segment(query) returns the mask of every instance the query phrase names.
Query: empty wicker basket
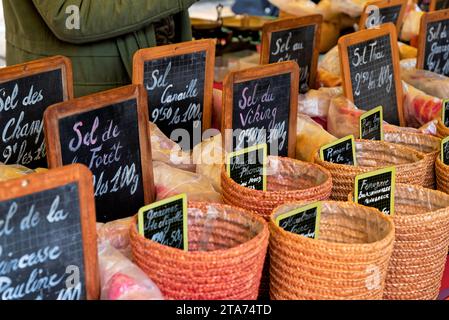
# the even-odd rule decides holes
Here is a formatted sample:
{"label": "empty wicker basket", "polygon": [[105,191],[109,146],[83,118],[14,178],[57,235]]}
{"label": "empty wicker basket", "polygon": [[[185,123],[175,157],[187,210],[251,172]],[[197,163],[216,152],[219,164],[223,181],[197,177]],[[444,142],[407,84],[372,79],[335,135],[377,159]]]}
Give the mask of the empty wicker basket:
{"label": "empty wicker basket", "polygon": [[263,265],[267,250],[269,233],[267,223],[261,218],[245,210],[224,205],[189,202],[188,208],[189,229],[188,234],[190,251],[186,252],[151,241],[138,234],[136,223],[132,224],[130,233],[132,251],[135,262],[158,286],[166,298],[180,300],[221,300],[257,299]]}
{"label": "empty wicker basket", "polygon": [[319,239],[315,240],[287,232],[276,225],[275,220],[278,215],[292,210],[304,204],[286,204],[275,209],[269,224],[271,236],[270,241],[270,295],[272,299],[281,300],[326,299],[382,299],[389,260],[393,249],[394,237],[394,228],[392,220],[374,209],[347,202],[324,202],[321,217]]}
{"label": "empty wicker basket", "polygon": [[449,196],[444,193],[415,186],[397,185],[395,196],[395,215],[393,219],[395,224],[396,234],[395,245],[388,272],[384,299],[426,299],[436,299],[438,296],[449,246]]}
{"label": "empty wicker basket", "polygon": [[315,201],[328,199],[332,190],[332,179],[330,173],[326,170],[318,165],[288,158],[276,157],[268,157],[268,172],[272,172],[267,177],[267,191],[265,192],[246,188],[241,186],[228,177],[224,167],[221,174],[222,192],[223,198],[225,203],[237,206],[254,212],[268,220],[274,208],[286,202],[301,201]]}
{"label": "empty wicker basket", "polygon": [[319,165],[329,170],[332,176],[333,186],[331,200],[347,201],[348,194],[353,190],[356,175],[392,166],[396,166],[396,182],[408,184],[424,185],[426,169],[425,155],[411,148],[391,143],[380,141],[356,140],[356,152],[357,166],[343,165],[322,161],[317,153],[315,157],[315,162]]}
{"label": "empty wicker basket", "polygon": [[441,139],[430,135],[420,133],[397,131],[399,132],[385,132],[384,137],[385,141],[388,142],[399,144],[409,147],[421,152],[425,155],[424,161],[425,161],[424,187],[432,189],[435,189],[435,161],[440,153]]}

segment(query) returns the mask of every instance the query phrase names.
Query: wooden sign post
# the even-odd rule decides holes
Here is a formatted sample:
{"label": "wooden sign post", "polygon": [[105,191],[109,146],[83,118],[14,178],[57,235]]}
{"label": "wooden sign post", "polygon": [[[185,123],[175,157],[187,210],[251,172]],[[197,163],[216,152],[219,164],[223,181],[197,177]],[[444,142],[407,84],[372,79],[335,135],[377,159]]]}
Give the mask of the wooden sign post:
{"label": "wooden sign post", "polygon": [[442,10],[449,9],[449,0],[430,0],[429,11],[437,11]]}
{"label": "wooden sign post", "polygon": [[229,73],[224,80],[223,97],[223,108],[224,112],[222,130],[227,152],[233,152],[257,145],[267,143],[269,155],[274,155],[294,158],[295,154],[298,95],[299,68],[296,62],[290,61],[266,65]]}
{"label": "wooden sign post", "polygon": [[434,72],[448,77],[449,75],[449,10],[443,10],[441,11],[436,11],[424,14],[421,19],[421,24],[419,38],[419,42],[417,62],[417,68]]}
{"label": "wooden sign post", "polygon": [[363,11],[360,19],[359,26],[360,30],[369,29],[374,28],[386,23],[393,23],[396,27],[398,35],[402,24],[408,0],[379,0],[377,1],[373,1],[366,3],[365,7]]}
{"label": "wooden sign post", "polygon": [[266,64],[287,61],[296,61],[300,68],[299,93],[305,93],[310,89],[315,87],[315,81],[318,63],[320,38],[323,19],[322,15],[312,15],[290,19],[284,19],[264,24],[262,35],[261,64]]}
{"label": "wooden sign post", "polygon": [[72,72],[70,60],[61,56],[53,57],[0,69],[0,163],[23,165],[33,169],[47,166],[43,127],[43,115],[46,108],[53,104],[68,100],[73,98],[73,91]]}
{"label": "wooden sign post", "polygon": [[[135,53],[133,67],[133,83],[142,85],[146,88],[148,95],[149,120],[156,124],[166,136],[179,143],[184,150],[191,150],[197,144],[201,142],[202,132],[210,128],[211,124],[215,55],[215,40],[207,39],[176,44],[140,50]],[[183,130],[184,134],[188,139],[177,140],[183,133],[179,130]]]}
{"label": "wooden sign post", "polygon": [[146,92],[142,86],[131,85],[51,106],[45,113],[44,119],[49,166],[53,168],[72,163],[81,163],[87,165],[94,175],[94,189],[96,200],[97,221],[105,222],[135,215],[142,206],[154,201],[154,188],[149,128]]}
{"label": "wooden sign post", "polygon": [[97,255],[96,226],[91,172],[83,165],[72,165],[42,173],[29,175],[22,178],[0,183],[0,271],[2,282],[0,289],[0,300],[72,300],[99,299],[100,288]]}
{"label": "wooden sign post", "polygon": [[393,24],[387,23],[376,29],[363,30],[340,38],[339,43],[340,59],[344,85],[344,91],[347,98],[351,101],[359,108],[368,111],[380,105],[383,105],[384,117],[385,121],[391,124],[405,126],[405,121],[403,111],[403,97],[402,84],[400,76],[399,61],[399,55],[397,43],[396,29]]}

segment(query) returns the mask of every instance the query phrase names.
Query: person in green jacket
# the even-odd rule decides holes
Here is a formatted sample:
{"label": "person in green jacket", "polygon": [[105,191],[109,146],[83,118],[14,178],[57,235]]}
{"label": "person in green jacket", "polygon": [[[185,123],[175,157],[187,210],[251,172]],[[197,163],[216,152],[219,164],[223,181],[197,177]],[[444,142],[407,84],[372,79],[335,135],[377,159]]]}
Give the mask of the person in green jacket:
{"label": "person in green jacket", "polygon": [[50,0],[3,0],[6,29],[6,59],[8,66],[55,55],[63,55],[71,59],[73,68],[75,95],[81,96],[129,84],[132,78],[132,57],[138,49],[192,40],[188,8],[197,0]]}

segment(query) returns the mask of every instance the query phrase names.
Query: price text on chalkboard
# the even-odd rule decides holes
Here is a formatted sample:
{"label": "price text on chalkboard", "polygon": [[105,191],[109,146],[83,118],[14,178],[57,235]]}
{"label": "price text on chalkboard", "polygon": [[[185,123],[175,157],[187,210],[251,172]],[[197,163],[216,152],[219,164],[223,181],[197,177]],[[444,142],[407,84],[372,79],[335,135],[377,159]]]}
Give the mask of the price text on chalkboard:
{"label": "price text on chalkboard", "polygon": [[372,110],[361,115],[360,120],[360,138],[367,140],[376,140],[380,141],[384,140],[383,137],[383,110],[382,105]]}
{"label": "price text on chalkboard", "polygon": [[184,194],[177,196],[154,203],[140,209],[138,215],[138,221],[139,233],[146,238],[164,245],[183,250],[188,252],[188,233],[187,229],[188,225],[187,198],[186,194]]}
{"label": "price text on chalkboard", "polygon": [[381,0],[367,3],[361,17],[360,22],[360,29],[371,29],[386,23],[392,23],[399,29],[402,23],[403,15],[404,15],[407,3],[407,0]]}
{"label": "price text on chalkboard", "polygon": [[447,9],[449,8],[449,0],[431,0],[431,4],[430,7],[432,11],[437,11]]}
{"label": "price text on chalkboard", "polygon": [[441,160],[444,164],[449,165],[449,137],[447,137],[441,141]]}
{"label": "price text on chalkboard", "polygon": [[[0,109],[0,162],[7,164],[20,164],[30,168],[47,167],[43,127],[43,115],[46,108],[51,105],[72,97],[72,87],[70,66],[66,59],[61,57],[51,58],[37,61],[22,65],[5,68],[0,71]],[[66,77],[69,73],[70,80]]]}
{"label": "price text on chalkboard", "polygon": [[351,135],[324,146],[320,150],[320,156],[323,161],[339,164],[350,165],[356,165],[355,146],[355,142],[354,137],[355,136]]}
{"label": "price text on chalkboard", "polygon": [[298,63],[300,70],[299,89],[300,93],[305,93],[312,87],[315,80],[319,50],[319,44],[321,32],[322,15],[311,15],[303,17],[291,19],[287,19],[266,23],[263,30],[262,51],[261,60],[262,64],[269,63],[275,63],[285,61],[294,61]]}
{"label": "price text on chalkboard", "polygon": [[199,42],[191,42],[169,46],[146,49],[139,51],[136,55],[134,60],[135,84],[143,84],[148,94],[149,120],[157,125],[162,132],[168,137],[179,143],[184,150],[190,150],[201,141],[202,130],[210,127],[211,115],[211,101],[212,81],[210,71],[214,67],[210,68],[211,57],[214,53],[213,40],[204,40]]}
{"label": "price text on chalkboard", "polygon": [[238,184],[244,187],[256,190],[266,191],[267,187],[267,176],[266,172],[267,152],[267,145],[265,144],[256,146],[236,152],[228,154],[227,167],[228,176]]}
{"label": "price text on chalkboard", "polygon": [[355,202],[365,206],[376,208],[384,214],[392,216],[394,213],[394,203],[395,181],[395,167],[389,168],[363,174],[356,177],[355,184]]}
{"label": "price text on chalkboard", "polygon": [[354,102],[356,106],[364,110],[370,110],[380,105],[384,106],[384,119],[389,123],[397,125],[404,122],[402,111],[402,85],[399,77],[398,68],[398,52],[397,45],[396,30],[392,24],[386,24],[376,29],[364,30],[341,38],[339,42],[341,59],[342,61],[345,93],[348,98]]}
{"label": "price text on chalkboard", "polygon": [[445,99],[443,102],[442,109],[442,120],[445,126],[448,127],[449,127],[449,99]]}
{"label": "price text on chalkboard", "polygon": [[[32,178],[25,178],[11,184],[2,184],[0,188],[9,188],[1,191],[0,207],[0,300],[83,300],[88,298],[87,282],[86,273],[96,273],[96,256],[95,223],[92,195],[81,198],[86,192],[79,190],[87,185],[79,181],[57,183],[58,185],[46,186],[47,180],[57,181],[59,176],[66,179],[77,171],[77,167],[69,167],[59,171],[42,174]],[[92,209],[90,219],[83,214],[81,202],[88,203],[89,199]],[[92,189],[91,182],[86,178],[92,175],[84,168],[82,180],[86,182],[90,193]],[[20,195],[5,200],[4,194],[8,190],[12,190]],[[87,242],[95,255],[85,256],[84,246]],[[83,234],[83,223],[89,224],[88,229],[91,235]],[[26,188],[37,188],[36,191],[27,191]]]}
{"label": "price text on chalkboard", "polygon": [[276,218],[277,225],[286,231],[314,239],[318,239],[319,235],[319,229],[322,204],[321,202],[317,202],[301,208],[296,209],[292,211],[281,215]]}
{"label": "price text on chalkboard", "polygon": [[[99,94],[95,97],[87,97],[77,100],[78,107],[64,104],[50,108],[45,120],[52,132],[56,130],[59,141],[48,139],[51,144],[50,150],[51,164],[57,165],[62,164],[80,163],[84,164],[93,172],[97,217],[98,221],[105,222],[131,216],[137,212],[148,200],[145,196],[146,185],[144,173],[148,174],[144,167],[145,163],[143,159],[148,157],[145,145],[148,144],[147,127],[148,122],[143,121],[141,100],[133,94],[137,87],[129,86],[103,94]],[[123,95],[123,99],[109,100],[109,97],[115,97],[114,92]],[[62,156],[55,155],[59,149]],[[50,122],[55,123],[56,128],[51,126]]]}
{"label": "price text on chalkboard", "polygon": [[434,72],[442,75],[449,76],[449,10],[442,11],[438,11],[425,14],[422,18],[421,23],[421,28],[418,55],[418,68]]}

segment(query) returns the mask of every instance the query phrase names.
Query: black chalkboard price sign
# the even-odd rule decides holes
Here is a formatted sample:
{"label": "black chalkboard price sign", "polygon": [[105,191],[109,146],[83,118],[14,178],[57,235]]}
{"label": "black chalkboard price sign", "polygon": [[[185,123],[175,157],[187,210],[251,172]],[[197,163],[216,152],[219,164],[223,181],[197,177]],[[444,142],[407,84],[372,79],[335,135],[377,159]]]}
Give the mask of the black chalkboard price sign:
{"label": "black chalkboard price sign", "polygon": [[286,231],[300,235],[306,237],[314,239],[318,239],[319,235],[320,215],[321,217],[322,204],[321,202],[317,202],[291,211],[287,213],[279,215],[276,219],[277,225]]}
{"label": "black chalkboard price sign", "polygon": [[449,10],[443,10],[441,11],[436,11],[424,14],[421,19],[421,27],[419,37],[419,42],[417,62],[417,68],[434,72],[442,75],[449,76]]}
{"label": "black chalkboard price sign", "polygon": [[288,61],[232,72],[225,77],[223,96],[224,111],[222,131],[228,153],[238,151],[257,145],[267,143],[269,155],[295,157],[297,107],[299,71],[297,63]]}
{"label": "black chalkboard price sign", "polygon": [[441,160],[444,164],[449,165],[449,137],[447,137],[441,141]]}
{"label": "black chalkboard price sign", "polygon": [[186,194],[176,196],[166,199],[141,208],[138,213],[138,222],[139,234],[150,240],[157,242],[161,244],[186,251],[188,251],[188,222],[187,199]]}
{"label": "black chalkboard price sign", "polygon": [[384,108],[384,118],[388,123],[396,125],[404,125],[405,121],[402,110],[403,102],[402,84],[399,72],[399,58],[396,29],[393,24],[387,23],[375,29],[364,30],[340,38],[339,42],[340,56],[343,78],[345,95],[350,100],[359,108],[368,111],[380,105]]}
{"label": "black chalkboard price sign", "polygon": [[449,9],[449,0],[430,0],[430,11],[437,11],[447,9]]}
{"label": "black chalkboard price sign", "polygon": [[321,32],[321,27],[323,19],[321,15],[312,15],[290,19],[283,19],[264,24],[262,35],[261,60],[261,64],[273,63],[285,61],[296,61],[300,68],[299,93],[305,93],[314,86],[316,75],[319,53],[319,47]]}
{"label": "black chalkboard price sign", "polygon": [[376,1],[367,2],[361,16],[359,26],[361,30],[374,28],[386,23],[393,23],[396,27],[399,33],[402,24],[407,4],[407,0],[380,0]]}
{"label": "black chalkboard price sign", "polygon": [[320,156],[321,160],[332,163],[348,165],[356,165],[355,140],[353,134],[348,136],[340,139],[324,146],[320,150]]}
{"label": "black chalkboard price sign", "polygon": [[45,113],[45,127],[49,164],[51,168],[73,163],[81,163],[87,165],[94,175],[94,189],[96,202],[97,220],[103,222],[119,219],[133,215],[143,206],[153,201],[154,193],[152,165],[147,116],[146,96],[143,87],[132,85],[77,99],[50,107]]}
{"label": "black chalkboard price sign", "polygon": [[449,99],[445,99],[444,101],[443,99],[442,110],[442,121],[446,127],[449,127]]}
{"label": "black chalkboard price sign", "polygon": [[92,173],[83,165],[73,165],[39,174],[32,174],[23,178],[0,183],[0,300],[74,300],[99,299],[99,278],[97,262],[96,231],[95,211],[92,187]]}
{"label": "black chalkboard price sign", "polygon": [[43,115],[46,108],[53,104],[73,98],[73,90],[71,64],[66,57],[56,56],[19,65],[3,68],[0,71],[0,163],[25,165],[30,168],[46,167],[47,163],[43,127]]}
{"label": "black chalkboard price sign", "polygon": [[360,139],[371,140],[376,140],[380,141],[384,140],[383,125],[383,110],[382,105],[372,110],[361,115],[359,127],[360,127]]}
{"label": "black chalkboard price sign", "polygon": [[179,143],[184,150],[191,150],[196,144],[201,143],[202,131],[210,128],[211,122],[213,79],[215,52],[215,40],[208,39],[139,50],[134,57],[133,83],[144,85],[148,93],[149,120],[157,125],[166,136]]}
{"label": "black chalkboard price sign", "polygon": [[383,169],[376,171],[363,174],[356,177],[355,182],[355,202],[368,207],[373,207],[385,214],[392,216],[394,212],[395,177],[396,171],[394,166],[389,168]]}
{"label": "black chalkboard price sign", "polygon": [[267,175],[266,171],[267,155],[267,144],[263,144],[229,154],[227,156],[227,170],[228,176],[238,184],[244,187],[265,192],[267,188]]}

